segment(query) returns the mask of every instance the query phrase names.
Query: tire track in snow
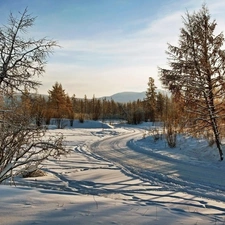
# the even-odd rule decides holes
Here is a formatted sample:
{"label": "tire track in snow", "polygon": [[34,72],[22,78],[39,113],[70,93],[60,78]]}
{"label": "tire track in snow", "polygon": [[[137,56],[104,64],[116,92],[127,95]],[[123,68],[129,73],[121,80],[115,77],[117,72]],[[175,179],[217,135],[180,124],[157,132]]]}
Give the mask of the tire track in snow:
{"label": "tire track in snow", "polygon": [[222,171],[218,168],[204,166],[203,164],[195,165],[165,156],[159,154],[142,148],[136,145],[133,140],[141,137],[142,133],[137,129],[130,131],[130,133],[108,138],[94,143],[90,146],[93,153],[94,153],[110,161],[132,175],[149,182],[153,185],[157,185],[162,187],[162,190],[169,190],[189,193],[199,197],[204,197],[225,202],[225,198],[224,194],[225,188],[225,176]]}

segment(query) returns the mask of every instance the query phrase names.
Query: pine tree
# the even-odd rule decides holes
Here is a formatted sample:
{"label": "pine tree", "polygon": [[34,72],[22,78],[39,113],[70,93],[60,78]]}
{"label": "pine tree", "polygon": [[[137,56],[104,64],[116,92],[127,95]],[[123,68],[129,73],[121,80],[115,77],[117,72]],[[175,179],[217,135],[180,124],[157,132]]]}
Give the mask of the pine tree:
{"label": "pine tree", "polygon": [[159,92],[158,92],[156,96],[156,113],[157,117],[155,118],[159,121],[162,121],[163,115],[165,108],[165,96],[163,96],[163,94]]}
{"label": "pine tree", "polygon": [[25,89],[22,94],[21,97],[21,105],[20,110],[21,108],[21,113],[25,115],[26,114],[30,116],[31,116],[32,104],[31,96],[27,89],[25,87]]}
{"label": "pine tree", "polygon": [[32,118],[34,118],[36,125],[39,127],[43,124],[45,119],[46,119],[47,113],[47,103],[45,97],[37,94],[33,96],[32,95],[31,101],[32,99],[32,105],[31,114]]}
{"label": "pine tree", "polygon": [[95,96],[93,96],[91,103],[92,119],[94,120],[98,120],[100,118],[101,114],[102,107],[101,106],[101,102],[100,100],[95,98]]}
{"label": "pine tree", "polygon": [[155,122],[156,110],[156,87],[154,83],[154,79],[151,77],[149,77],[148,87],[146,93],[145,104],[146,110],[145,108],[146,114],[146,121],[151,120],[149,121]]}
{"label": "pine tree", "polygon": [[56,82],[54,86],[53,84],[52,90],[50,90],[48,91],[49,95],[49,106],[51,110],[51,115],[52,113],[53,118],[55,118],[57,123],[57,127],[60,128],[62,127],[62,119],[68,117],[67,98],[65,91],[60,83]]}
{"label": "pine tree", "polygon": [[67,118],[69,118],[70,122],[70,126],[73,127],[74,116],[73,105],[72,100],[67,93],[66,98],[66,104],[67,114]]}

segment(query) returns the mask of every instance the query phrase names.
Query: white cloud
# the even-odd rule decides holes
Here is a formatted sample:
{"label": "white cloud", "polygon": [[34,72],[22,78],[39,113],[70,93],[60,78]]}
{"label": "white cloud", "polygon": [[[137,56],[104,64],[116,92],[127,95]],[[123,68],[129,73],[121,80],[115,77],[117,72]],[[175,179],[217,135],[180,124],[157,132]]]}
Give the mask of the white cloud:
{"label": "white cloud", "polygon": [[[67,91],[71,94],[83,95],[79,93],[85,93],[88,95],[92,95],[96,93],[100,96],[124,90],[135,91],[144,91],[146,88],[149,76],[152,76],[155,80],[157,86],[161,86],[157,76],[157,66],[165,65],[166,61],[165,51],[167,46],[167,41],[177,39],[181,17],[180,12],[177,12],[161,19],[152,21],[147,24],[145,28],[124,36],[118,36],[107,39],[86,39],[64,40],[60,41],[61,49],[57,51],[65,56],[74,58],[74,62],[78,65],[71,64],[63,65],[48,65],[48,73],[53,74],[50,79],[54,79],[65,85],[65,89],[71,89]],[[104,58],[113,64],[113,65],[104,65]],[[66,75],[67,79],[63,78],[62,74]],[[94,62],[90,65],[90,61]]]}
{"label": "white cloud", "polygon": [[181,15],[180,11],[175,13],[168,16],[158,20],[150,21],[145,29],[134,31],[130,34],[123,36],[112,36],[110,39],[107,34],[107,38],[102,37],[101,39],[97,38],[78,39],[66,40],[61,40],[60,44],[62,47],[61,51],[66,51],[87,52],[93,52],[97,54],[117,54],[117,55],[134,53],[145,52],[152,49],[152,48],[159,47],[162,43],[166,43],[168,41],[168,37],[172,39],[177,36],[179,29],[181,25]]}
{"label": "white cloud", "polygon": [[[121,30],[115,30],[115,34],[112,30],[102,32],[98,35],[92,37],[76,38],[69,40],[62,40],[58,42],[62,47],[62,49],[58,49],[51,62],[54,62],[54,57],[56,57],[60,64],[52,63],[48,64],[46,77],[43,82],[47,85],[41,87],[43,91],[51,81],[53,85],[55,81],[61,82],[63,86],[69,94],[75,94],[81,97],[85,94],[91,97],[94,94],[99,97],[105,95],[109,95],[121,91],[145,91],[149,76],[155,78],[156,86],[160,87],[160,83],[158,79],[158,75],[157,66],[165,67],[167,61],[165,51],[167,48],[167,42],[176,45],[179,37],[180,29],[183,26],[181,17],[185,15],[186,7],[181,11],[172,9],[172,13],[168,13],[151,21],[145,20],[146,25],[141,29],[134,30],[126,34]],[[225,2],[220,4],[220,2],[215,0],[214,2],[208,1],[209,9],[212,15],[212,19],[216,19],[217,21],[225,26],[222,15],[223,15],[221,7],[225,8]],[[188,1],[189,8],[187,8],[190,13],[194,10],[200,10],[202,3],[194,1]]]}

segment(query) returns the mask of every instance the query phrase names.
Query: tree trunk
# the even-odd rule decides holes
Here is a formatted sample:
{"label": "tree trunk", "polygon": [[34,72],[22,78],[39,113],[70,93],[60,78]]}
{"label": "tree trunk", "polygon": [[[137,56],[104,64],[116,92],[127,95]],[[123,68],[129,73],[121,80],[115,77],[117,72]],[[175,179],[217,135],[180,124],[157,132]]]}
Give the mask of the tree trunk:
{"label": "tree trunk", "polygon": [[216,145],[218,149],[220,155],[220,159],[222,162],[223,158],[223,154],[221,146],[220,138],[220,134],[218,129],[217,122],[215,119],[216,118],[211,118],[213,129],[215,139]]}
{"label": "tree trunk", "polygon": [[212,88],[211,87],[209,94],[208,108],[210,119],[211,122],[214,135],[217,148],[219,152],[221,162],[223,159],[223,154],[221,146],[220,137],[220,135],[217,122],[216,118],[218,118],[218,115],[217,117],[214,103],[214,98],[212,90]]}

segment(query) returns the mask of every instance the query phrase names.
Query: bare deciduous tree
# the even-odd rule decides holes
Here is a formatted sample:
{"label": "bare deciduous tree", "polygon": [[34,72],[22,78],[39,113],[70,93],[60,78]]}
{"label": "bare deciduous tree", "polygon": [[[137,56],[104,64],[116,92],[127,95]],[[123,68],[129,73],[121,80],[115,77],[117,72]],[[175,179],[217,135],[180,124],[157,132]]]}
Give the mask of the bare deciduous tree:
{"label": "bare deciduous tree", "polygon": [[46,57],[51,53],[53,49],[58,44],[54,41],[44,38],[36,40],[32,38],[27,38],[28,34],[28,29],[34,25],[35,18],[28,14],[27,9],[25,9],[23,13],[20,13],[20,18],[18,19],[11,14],[10,13],[8,25],[4,26],[0,28],[0,89],[4,92],[13,90],[17,90],[21,91],[24,90],[24,85],[27,89],[31,88],[35,88],[41,83],[37,81],[36,82],[35,77],[43,74],[45,70],[44,69],[46,62]]}
{"label": "bare deciduous tree", "polygon": [[58,157],[69,152],[63,145],[63,135],[58,135],[48,136],[42,126],[31,125],[32,119],[29,112],[24,111],[28,107],[20,107],[21,102],[15,101],[12,94],[15,91],[23,92],[25,90],[35,89],[40,83],[36,81],[36,77],[44,73],[44,67],[46,63],[46,57],[52,52],[53,48],[57,45],[55,41],[51,41],[44,39],[35,40],[31,38],[27,38],[27,31],[33,24],[35,19],[29,15],[26,8],[18,19],[10,13],[8,25],[0,28],[0,92],[5,96],[6,102],[1,101],[0,122],[0,129],[1,133],[0,138],[0,183],[5,180],[26,172],[31,172],[37,169],[40,164],[49,157]]}
{"label": "bare deciduous tree", "polygon": [[224,88],[225,86],[225,51],[221,49],[224,42],[224,37],[222,33],[215,35],[216,21],[210,21],[210,15],[207,8],[204,4],[201,10],[192,14],[187,13],[185,18],[183,18],[184,28],[181,29],[180,40],[179,38],[178,46],[168,45],[168,52],[167,50],[169,64],[171,69],[159,69],[161,79],[163,83],[167,87],[174,93],[178,93],[184,100],[187,116],[188,126],[193,131],[210,131],[213,133],[216,145],[219,151],[220,159],[223,160],[223,154],[221,144],[221,139],[219,119],[221,117],[222,107],[222,100],[225,96]]}

